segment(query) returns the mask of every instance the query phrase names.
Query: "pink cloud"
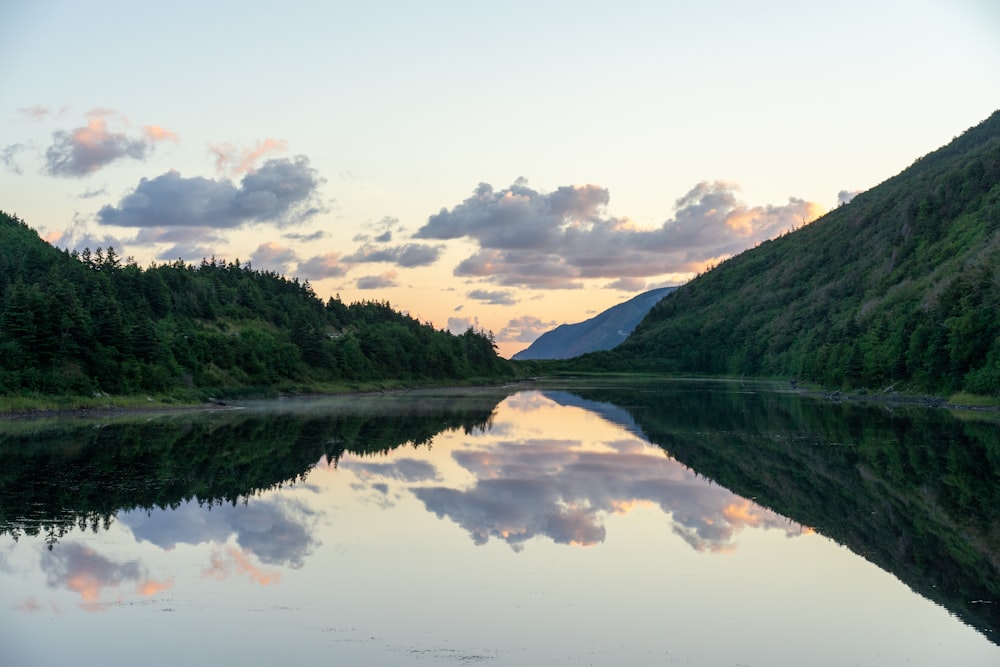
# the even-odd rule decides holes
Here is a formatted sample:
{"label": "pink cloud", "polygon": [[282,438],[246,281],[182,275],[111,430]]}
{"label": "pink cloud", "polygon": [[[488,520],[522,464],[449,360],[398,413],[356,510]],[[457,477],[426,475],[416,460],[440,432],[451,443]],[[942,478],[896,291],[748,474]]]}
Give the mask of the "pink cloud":
{"label": "pink cloud", "polygon": [[221,174],[239,175],[247,173],[253,170],[257,161],[264,156],[286,152],[288,148],[287,141],[273,138],[267,138],[257,141],[252,148],[238,148],[229,142],[209,145],[209,150],[215,157],[216,170]]}

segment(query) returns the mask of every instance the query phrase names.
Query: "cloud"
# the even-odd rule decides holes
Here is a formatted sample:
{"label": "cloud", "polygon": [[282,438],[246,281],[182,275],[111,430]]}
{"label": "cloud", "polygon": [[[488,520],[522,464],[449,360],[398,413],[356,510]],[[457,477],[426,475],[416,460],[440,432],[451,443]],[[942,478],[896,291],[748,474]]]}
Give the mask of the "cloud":
{"label": "cloud", "polygon": [[286,275],[291,273],[290,269],[292,265],[298,261],[297,253],[292,249],[280,246],[272,242],[268,242],[260,245],[251,255],[250,259],[253,267],[262,268]]}
{"label": "cloud", "polygon": [[74,212],[73,221],[70,227],[64,230],[51,232],[45,236],[45,240],[54,246],[73,251],[81,252],[87,248],[94,250],[101,248],[113,247],[118,251],[123,251],[127,244],[119,237],[108,234],[96,235],[90,231],[84,216]]}
{"label": "cloud", "polygon": [[109,128],[108,120],[121,124],[127,124],[118,114],[105,110],[90,111],[87,125],[70,130],[61,130],[53,133],[53,143],[45,152],[45,172],[52,176],[65,177],[81,177],[89,175],[118,160],[127,159],[144,160],[156,143],[165,140],[178,140],[174,133],[157,126],[146,126],[141,134],[131,136],[124,131],[114,131]]}
{"label": "cloud", "polygon": [[[343,260],[348,263],[367,263],[386,262],[393,263],[403,268],[409,268],[432,265],[437,259],[444,247],[439,245],[434,246],[422,244],[411,243],[400,246],[380,248],[367,243]],[[391,234],[387,233],[378,238],[390,238]]]}
{"label": "cloud", "polygon": [[[19,113],[30,120],[35,121],[41,121],[46,119],[53,113],[51,109],[38,105],[28,107],[18,108]],[[60,116],[65,111],[65,107],[59,111]]]}
{"label": "cloud", "polygon": [[539,193],[527,187],[524,179],[518,179],[510,188],[497,192],[489,184],[481,183],[470,198],[450,211],[443,209],[436,215],[432,215],[415,236],[419,238],[451,239],[465,237],[475,238],[482,247],[507,250],[552,249],[558,246],[562,225],[570,220],[586,220],[596,215],[609,199],[608,191],[593,185],[581,186],[565,186],[548,195]]}
{"label": "cloud", "polygon": [[305,279],[314,280],[343,276],[349,268],[342,265],[342,261],[339,253],[331,252],[323,255],[315,256],[299,264],[297,270],[297,275]]}
{"label": "cloud", "polygon": [[301,242],[313,242],[326,237],[328,233],[323,230],[318,230],[307,234],[303,233],[284,233],[282,237]]}
{"label": "cloud", "polygon": [[172,262],[178,260],[189,263],[195,263],[201,259],[214,256],[221,258],[212,247],[203,244],[198,241],[193,240],[189,242],[178,243],[158,253],[156,257],[159,260]]}
{"label": "cloud", "polygon": [[460,317],[448,317],[447,329],[451,334],[459,335],[464,333],[471,328],[477,329],[479,326],[478,318]]}
{"label": "cloud", "polygon": [[535,192],[521,178],[507,189],[496,191],[488,184],[480,184],[471,197],[449,210],[444,208],[415,233],[416,238],[448,240],[467,237],[478,245],[478,250],[455,266],[454,275],[488,279],[496,284],[546,289],[583,287],[583,280],[600,278],[637,280],[669,274],[689,274],[703,269],[708,265],[814,219],[821,211],[817,205],[792,197],[786,205],[749,207],[736,198],[736,186],[721,182],[701,182],[675,202],[675,216],[654,229],[640,229],[626,219],[607,217],[605,210],[610,198],[608,190],[595,185],[563,186],[550,193]]}
{"label": "cloud", "polygon": [[0,154],[0,161],[4,165],[5,169],[17,175],[21,175],[22,171],[16,159],[17,154],[25,150],[27,146],[21,143],[16,143],[5,146]]}
{"label": "cloud", "polygon": [[377,222],[368,222],[363,225],[364,229],[371,230],[371,233],[360,233],[354,236],[353,240],[362,243],[369,243],[373,241],[377,243],[387,243],[391,241],[396,232],[402,232],[403,228],[399,220],[391,216],[385,216]]}
{"label": "cloud", "polygon": [[364,276],[357,279],[356,283],[357,289],[379,289],[397,286],[396,280],[397,274],[395,271],[389,271],[377,276]]}
{"label": "cloud", "polygon": [[255,163],[262,157],[266,155],[286,152],[288,148],[287,141],[273,138],[266,138],[259,141],[251,148],[237,148],[232,143],[215,144],[209,145],[209,152],[215,156],[215,165],[217,172],[221,174],[236,175],[245,174],[253,170]]}
{"label": "cloud", "polygon": [[77,195],[77,199],[90,199],[107,195],[107,187],[102,187],[97,189],[88,189],[79,195]]}
{"label": "cloud", "polygon": [[508,324],[497,334],[496,340],[507,342],[532,342],[542,334],[559,324],[554,321],[544,321],[535,316],[523,315],[519,317],[509,320]]}
{"label": "cloud", "polygon": [[844,205],[850,203],[853,199],[855,197],[863,191],[853,191],[841,190],[838,194],[838,205]]}
{"label": "cloud", "polygon": [[467,292],[469,298],[485,302],[491,305],[512,305],[517,303],[517,299],[514,296],[513,292],[507,290],[497,291],[491,291],[478,289]]}
{"label": "cloud", "polygon": [[183,177],[179,172],[171,171],[151,179],[143,178],[132,192],[123,197],[117,206],[105,206],[98,213],[98,221],[103,224],[131,227],[193,227],[230,228],[259,223],[270,223],[280,226],[302,223],[324,210],[318,202],[318,189],[325,181],[310,165],[307,157],[301,155],[292,159],[282,158],[269,160],[255,172],[245,175],[238,186],[226,178],[218,180],[201,177]]}
{"label": "cloud", "polygon": [[646,282],[644,278],[630,277],[623,277],[607,285],[606,288],[629,292],[640,292],[644,290],[646,286]]}
{"label": "cloud", "polygon": [[143,127],[143,133],[149,141],[154,142],[164,141],[168,140],[176,143],[179,142],[179,136],[174,132],[157,125],[148,125]]}
{"label": "cloud", "polygon": [[128,586],[138,595],[154,595],[172,586],[172,580],[155,580],[150,577],[146,569],[137,561],[116,562],[78,543],[62,543],[54,550],[45,552],[42,557],[42,569],[45,573],[47,586],[54,588],[64,588],[79,594],[84,608],[95,610],[102,608],[101,599],[106,590],[116,591],[116,598],[122,588]]}
{"label": "cloud", "polygon": [[215,230],[207,227],[202,228],[192,227],[190,228],[146,228],[138,230],[134,241],[141,244],[172,243],[183,243],[195,240],[202,240],[214,242],[222,242],[225,238]]}

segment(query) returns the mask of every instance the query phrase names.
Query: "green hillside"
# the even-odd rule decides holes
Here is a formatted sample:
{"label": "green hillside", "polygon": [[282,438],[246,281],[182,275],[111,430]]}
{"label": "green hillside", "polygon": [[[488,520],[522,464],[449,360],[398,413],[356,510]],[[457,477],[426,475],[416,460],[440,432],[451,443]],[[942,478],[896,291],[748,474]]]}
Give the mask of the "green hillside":
{"label": "green hillside", "polygon": [[69,253],[50,246],[19,218],[0,212],[0,396],[26,395],[159,394],[197,396],[342,386],[481,380],[513,375],[511,364],[498,356],[490,335],[471,329],[459,337],[433,328],[376,301],[345,304],[335,297],[323,303],[308,284],[240,264],[204,259],[198,267],[178,262],[144,268],[122,259],[112,249]]}
{"label": "green hillside", "polygon": [[911,167],[805,227],[735,256],[685,285],[655,306],[627,341],[613,351],[585,356],[575,362],[574,367],[726,375],[794,378],[836,388],[893,388],[942,395],[960,391],[997,396],[1000,392],[1000,115],[999,111],[949,144],[917,161]]}

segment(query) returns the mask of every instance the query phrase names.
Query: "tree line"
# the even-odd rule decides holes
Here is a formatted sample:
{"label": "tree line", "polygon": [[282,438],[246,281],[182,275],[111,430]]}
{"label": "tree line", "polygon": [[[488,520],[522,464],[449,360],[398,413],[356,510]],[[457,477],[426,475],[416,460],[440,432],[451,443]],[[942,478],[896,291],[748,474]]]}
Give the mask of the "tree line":
{"label": "tree line", "polygon": [[345,304],[336,296],[323,301],[306,281],[252,268],[248,263],[209,258],[196,265],[178,261],[141,268],[134,260],[122,258],[112,247],[80,252],[59,250],[46,243],[20,218],[0,211],[0,395],[25,392],[86,395],[97,393],[122,394],[257,390],[285,386],[392,381],[415,382],[484,379],[512,376],[512,366],[498,355],[491,333],[471,328],[456,336],[395,310],[386,302],[372,300]]}

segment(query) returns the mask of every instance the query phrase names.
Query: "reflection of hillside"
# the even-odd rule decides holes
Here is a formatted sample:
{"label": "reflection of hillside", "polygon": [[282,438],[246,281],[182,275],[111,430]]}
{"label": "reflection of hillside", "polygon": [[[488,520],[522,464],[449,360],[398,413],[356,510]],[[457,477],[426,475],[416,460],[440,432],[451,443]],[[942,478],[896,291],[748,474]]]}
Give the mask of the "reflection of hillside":
{"label": "reflection of hillside", "polygon": [[734,491],[830,537],[892,574],[922,595],[939,603],[1000,644],[1000,526],[994,509],[1000,504],[1000,431],[995,422],[963,421],[943,411],[916,407],[890,409],[868,405],[834,404],[788,394],[755,391],[753,386],[713,382],[695,392],[678,383],[656,391],[603,387],[573,389],[581,398],[625,406],[648,437],[680,461]]}
{"label": "reflection of hillside", "polygon": [[369,453],[389,450],[405,444],[423,444],[444,430],[484,428],[503,393],[474,391],[444,394],[355,397],[332,401],[301,401],[291,405],[199,415],[176,415],[147,421],[125,420],[102,424],[68,421],[9,425],[0,436],[0,535],[45,534],[51,545],[74,526],[96,529],[110,524],[117,512],[138,508],[176,508],[189,500],[202,504],[232,504],[267,489],[300,479],[322,458],[336,462],[344,452]]}

